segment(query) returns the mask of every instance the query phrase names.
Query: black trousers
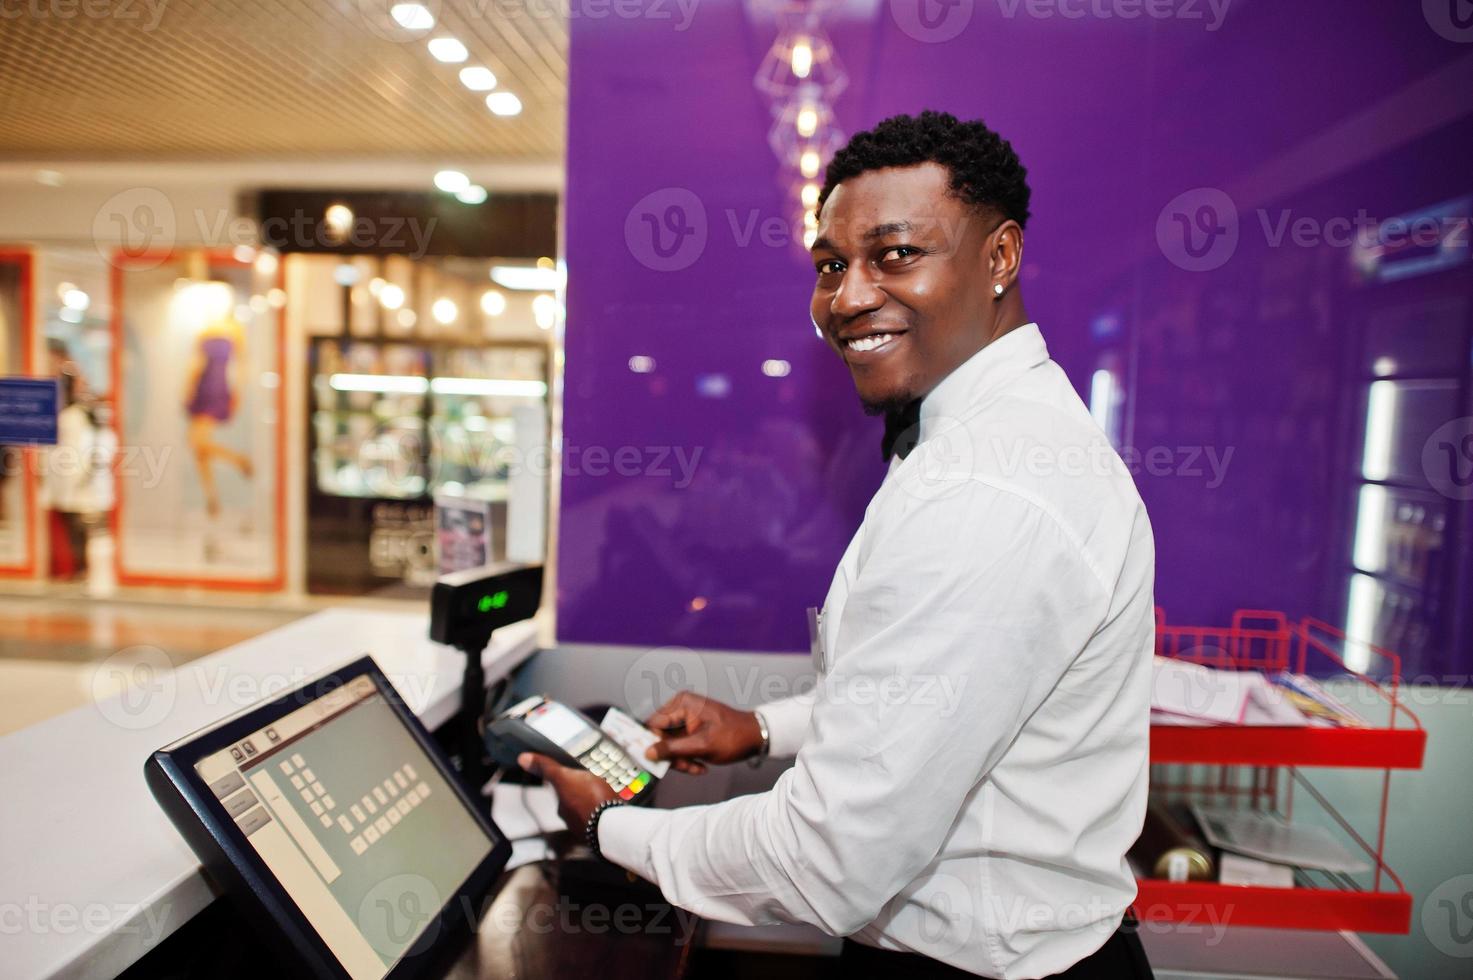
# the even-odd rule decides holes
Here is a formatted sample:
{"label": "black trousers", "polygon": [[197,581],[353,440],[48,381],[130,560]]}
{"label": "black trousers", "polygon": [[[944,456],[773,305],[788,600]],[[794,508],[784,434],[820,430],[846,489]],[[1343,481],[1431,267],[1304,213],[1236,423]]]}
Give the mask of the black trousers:
{"label": "black trousers", "polygon": [[[845,980],[866,980],[882,978],[899,980],[976,980],[976,975],[936,960],[913,953],[883,950],[846,940],[840,956],[837,975]],[[1121,926],[1098,951],[1063,972],[1043,980],[1151,980],[1153,974],[1137,933],[1138,926],[1133,917],[1128,916]]]}

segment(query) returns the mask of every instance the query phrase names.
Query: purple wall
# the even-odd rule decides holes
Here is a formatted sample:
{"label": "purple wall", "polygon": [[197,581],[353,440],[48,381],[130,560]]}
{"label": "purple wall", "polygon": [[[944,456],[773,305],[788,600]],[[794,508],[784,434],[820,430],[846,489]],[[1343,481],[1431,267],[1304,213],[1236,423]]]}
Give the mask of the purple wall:
{"label": "purple wall", "polygon": [[[1325,231],[1335,216],[1388,218],[1466,195],[1473,46],[1442,37],[1417,3],[1235,0],[1218,25],[1207,0],[1180,0],[1174,18],[1064,17],[1054,5],[1003,0],[928,7],[954,39],[926,43],[911,0],[843,4],[823,18],[851,80],[835,106],[846,134],[891,114],[931,107],[983,118],[1012,140],[1030,171],[1035,204],[1024,274],[1025,296],[1056,357],[1087,396],[1096,369],[1114,370],[1122,388],[1121,437],[1142,459],[1137,479],[1158,531],[1158,599],[1173,621],[1223,622],[1234,608],[1256,605],[1343,622],[1370,364],[1388,356],[1418,377],[1452,378],[1397,438],[1416,457],[1436,425],[1468,415],[1469,264],[1383,286],[1355,274],[1349,247],[1270,238],[1285,215]],[[573,641],[792,651],[806,646],[803,607],[820,602],[833,567],[881,475],[878,421],[862,416],[845,371],[815,337],[806,312],[812,274],[797,246],[742,238],[754,218],[790,217],[767,142],[769,107],[751,81],[777,26],[753,7],[705,0],[686,23],[674,7],[648,7],[646,17],[572,20],[567,226],[568,318],[559,576],[560,638]],[[1419,560],[1393,554],[1377,628],[1422,670],[1450,670],[1463,629],[1451,612],[1466,589],[1466,506],[1412,471],[1398,493],[1422,508]],[[1235,205],[1240,231],[1194,261],[1174,221]],[[670,260],[653,251],[644,214],[695,230]],[[765,359],[791,361],[786,378],[763,376]],[[1125,2],[1063,5],[1068,9],[1134,10]],[[631,371],[630,356],[653,358],[653,371]]]}

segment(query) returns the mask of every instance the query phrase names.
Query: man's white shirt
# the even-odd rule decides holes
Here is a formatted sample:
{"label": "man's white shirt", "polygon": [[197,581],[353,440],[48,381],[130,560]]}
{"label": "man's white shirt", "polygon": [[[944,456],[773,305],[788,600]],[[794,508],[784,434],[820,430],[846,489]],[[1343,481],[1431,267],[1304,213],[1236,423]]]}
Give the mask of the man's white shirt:
{"label": "man's white shirt", "polygon": [[1124,856],[1143,825],[1148,777],[1149,671],[1154,642],[1154,547],[1148,519],[1130,475],[1047,350],[1035,323],[999,337],[942,380],[921,403],[920,440],[903,462],[897,456],[844,554],[822,607],[826,668],[809,694],[760,706],[775,755],[797,755],[770,791],[712,805],[663,810],[617,807],[599,821],[600,846],[607,858],[657,884],[670,902],[706,917],[740,924],[805,923],[882,948],[913,951],[988,977],[1039,977],[1062,971],[1105,944],[1137,892]]}

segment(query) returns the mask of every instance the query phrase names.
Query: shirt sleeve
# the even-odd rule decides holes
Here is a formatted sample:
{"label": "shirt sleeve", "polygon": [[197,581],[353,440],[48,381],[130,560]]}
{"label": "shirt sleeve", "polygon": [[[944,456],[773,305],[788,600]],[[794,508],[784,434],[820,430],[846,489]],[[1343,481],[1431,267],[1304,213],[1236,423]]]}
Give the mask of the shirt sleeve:
{"label": "shirt sleeve", "polygon": [[1012,493],[977,482],[966,482],[941,499],[899,501],[868,534],[859,569],[843,607],[830,669],[817,688],[807,735],[793,765],[769,791],[712,805],[668,810],[614,809],[600,820],[600,847],[608,858],[658,885],[669,902],[705,917],[746,925],[788,922],[812,924],[833,935],[850,935],[868,923],[937,855],[964,804],[1106,618],[1108,593],[1086,564],[1077,543],[1043,508]]}
{"label": "shirt sleeve", "polygon": [[795,756],[800,749],[811,718],[815,697],[812,691],[786,698],[764,703],[755,709],[767,724],[769,739],[769,756],[787,758]]}

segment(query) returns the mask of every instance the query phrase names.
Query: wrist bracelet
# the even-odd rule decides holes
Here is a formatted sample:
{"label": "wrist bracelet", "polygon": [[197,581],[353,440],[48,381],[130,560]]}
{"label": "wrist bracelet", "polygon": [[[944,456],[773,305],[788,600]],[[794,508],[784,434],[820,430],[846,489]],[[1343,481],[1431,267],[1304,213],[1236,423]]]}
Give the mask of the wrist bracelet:
{"label": "wrist bracelet", "polygon": [[770,732],[766,721],[759,711],[754,711],[753,714],[758,724],[761,744],[757,753],[748,759],[748,764],[753,768],[758,768],[768,756],[770,751]]}
{"label": "wrist bracelet", "polygon": [[585,842],[596,857],[603,858],[598,838],[598,824],[602,815],[611,808],[624,805],[624,801],[620,799],[610,799],[602,802],[595,807],[590,816],[585,827]]}

